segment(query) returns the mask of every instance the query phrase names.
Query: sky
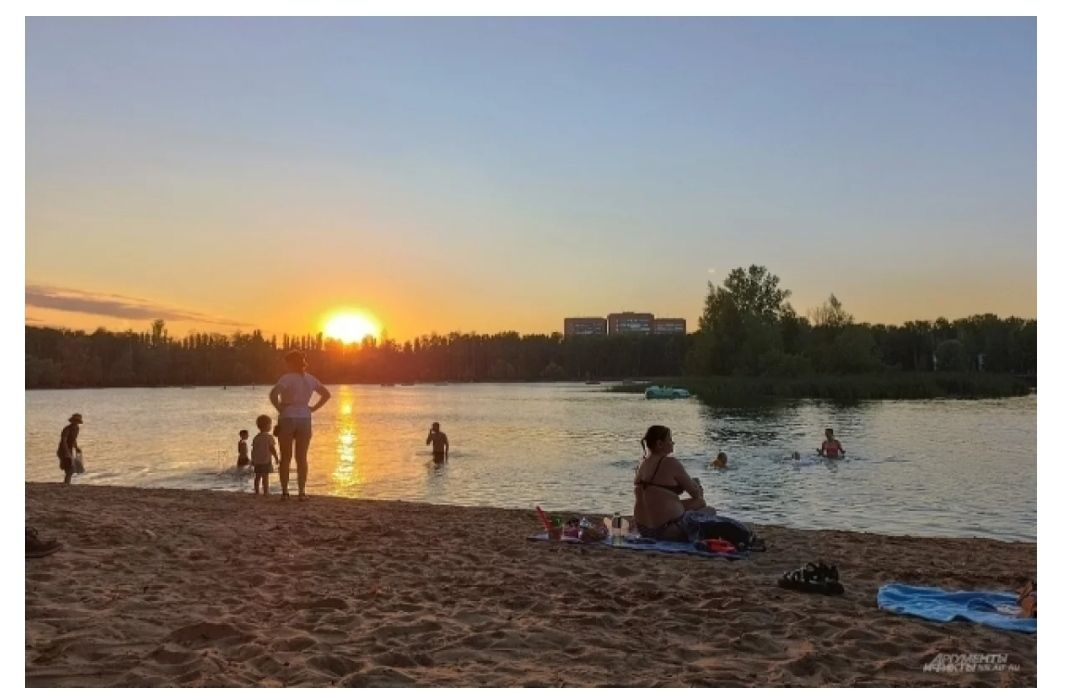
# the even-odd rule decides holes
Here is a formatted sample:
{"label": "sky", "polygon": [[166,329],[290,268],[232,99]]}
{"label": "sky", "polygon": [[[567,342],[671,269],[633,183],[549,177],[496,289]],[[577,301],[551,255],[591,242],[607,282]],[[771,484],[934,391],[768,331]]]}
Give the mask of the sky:
{"label": "sky", "polygon": [[563,318],[633,310],[698,322],[709,280],[717,284],[735,267],[760,264],[777,274],[800,315],[835,294],[858,321],[890,323],[987,313],[1036,317],[1036,27],[1034,18],[513,18],[29,18],[26,27],[26,323],[32,325],[141,330],[161,316],[175,336],[191,330],[315,333],[332,311],[346,307],[367,311],[396,339],[454,331],[561,332]]}

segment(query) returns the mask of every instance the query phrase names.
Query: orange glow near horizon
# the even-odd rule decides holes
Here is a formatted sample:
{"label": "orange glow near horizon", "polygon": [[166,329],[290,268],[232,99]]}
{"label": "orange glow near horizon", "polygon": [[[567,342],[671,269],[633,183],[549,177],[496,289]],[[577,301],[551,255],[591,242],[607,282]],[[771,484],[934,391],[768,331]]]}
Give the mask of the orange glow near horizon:
{"label": "orange glow near horizon", "polygon": [[381,330],[379,323],[371,316],[363,311],[349,310],[340,310],[332,313],[324,320],[323,332],[328,337],[342,342],[346,344],[356,344],[368,337],[378,338]]}

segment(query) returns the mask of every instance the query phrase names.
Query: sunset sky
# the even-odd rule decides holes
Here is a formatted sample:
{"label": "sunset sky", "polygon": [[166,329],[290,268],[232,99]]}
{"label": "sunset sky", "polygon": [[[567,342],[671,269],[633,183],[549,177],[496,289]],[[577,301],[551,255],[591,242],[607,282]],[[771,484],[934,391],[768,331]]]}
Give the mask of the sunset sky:
{"label": "sunset sky", "polygon": [[398,339],[435,331],[561,331],[563,318],[638,309],[697,323],[708,281],[720,282],[731,268],[757,262],[779,275],[801,315],[834,292],[858,320],[892,322],[985,313],[1036,316],[1036,28],[1034,19],[181,19],[35,18],[27,21],[26,124],[26,323],[139,330],[161,316],[171,330],[316,332],[329,312],[342,306],[366,310]]}

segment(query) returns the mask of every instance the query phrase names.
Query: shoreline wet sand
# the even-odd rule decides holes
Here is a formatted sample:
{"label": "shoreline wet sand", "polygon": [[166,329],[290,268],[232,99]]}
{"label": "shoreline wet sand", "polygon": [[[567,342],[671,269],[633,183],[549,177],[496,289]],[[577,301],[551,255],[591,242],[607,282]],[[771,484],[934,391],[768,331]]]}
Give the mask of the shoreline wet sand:
{"label": "shoreline wet sand", "polygon": [[[46,558],[26,560],[26,686],[448,686],[1001,685],[1036,686],[1036,637],[964,623],[938,624],[879,611],[875,599],[878,586],[893,581],[965,589],[1015,590],[1036,573],[1037,545],[980,539],[939,539],[754,526],[770,549],[740,562],[525,541],[540,529],[534,512],[313,496],[307,503],[237,493],[26,483],[26,521],[44,537],[63,540],[64,549]],[[847,594],[832,598],[776,588],[780,574],[820,558],[838,565]],[[927,673],[922,666],[940,654],[1005,654],[1015,672]]]}

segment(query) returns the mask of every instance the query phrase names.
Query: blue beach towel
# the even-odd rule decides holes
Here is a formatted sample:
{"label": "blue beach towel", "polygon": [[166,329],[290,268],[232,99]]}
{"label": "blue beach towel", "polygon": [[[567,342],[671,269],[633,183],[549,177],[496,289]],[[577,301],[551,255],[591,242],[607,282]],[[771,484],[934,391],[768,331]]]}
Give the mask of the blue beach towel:
{"label": "blue beach towel", "polygon": [[889,583],[880,588],[877,597],[878,608],[898,614],[915,616],[934,621],[945,622],[956,620],[966,620],[998,629],[1027,633],[1036,633],[1037,619],[1020,617],[1017,602],[1017,595],[1006,592],[951,592],[939,588]]}
{"label": "blue beach towel", "polygon": [[[612,548],[672,554],[685,554],[711,558],[726,558],[730,560],[743,559],[748,557],[748,553],[732,553],[726,554],[709,552],[698,549],[691,543],[643,539],[636,537],[627,538],[622,544],[614,545],[609,537],[601,542],[595,542],[587,545],[600,545],[607,546]],[[528,537],[528,541],[549,541],[547,533],[543,532],[536,535]],[[559,543],[582,544],[577,539],[562,539]]]}

